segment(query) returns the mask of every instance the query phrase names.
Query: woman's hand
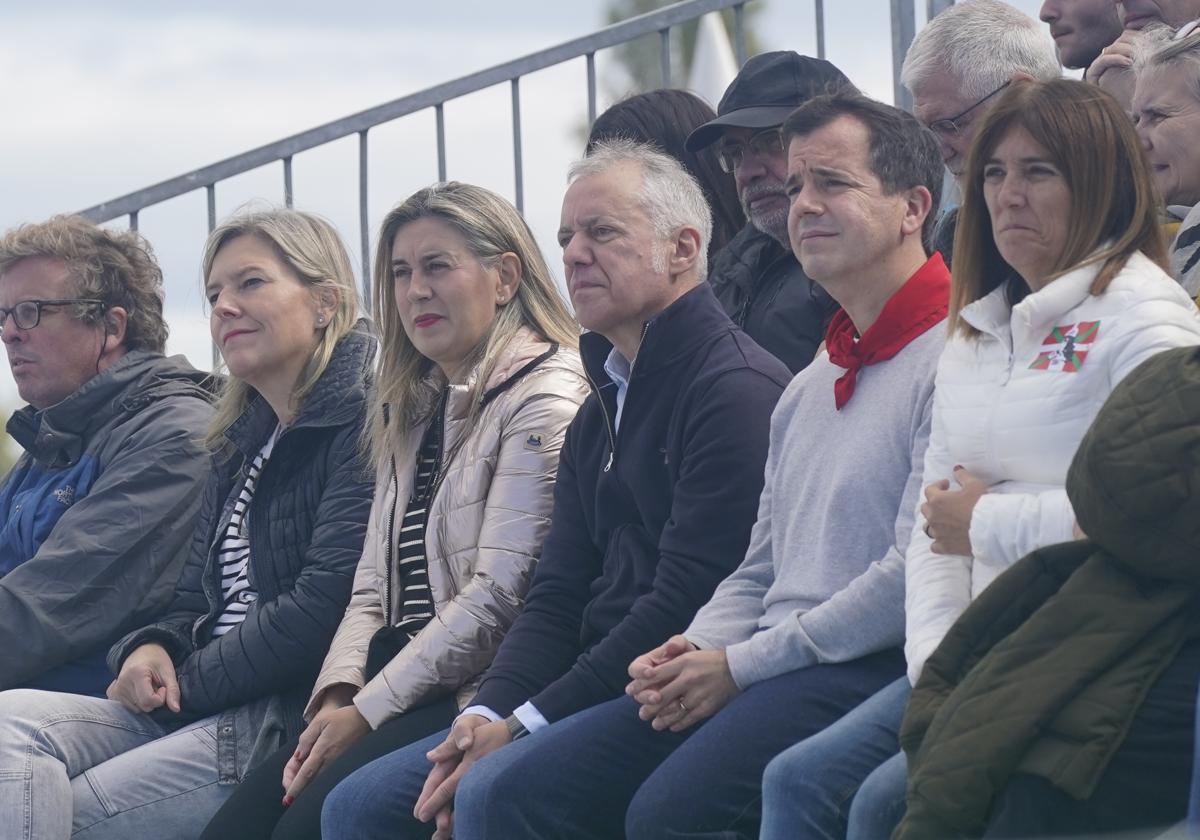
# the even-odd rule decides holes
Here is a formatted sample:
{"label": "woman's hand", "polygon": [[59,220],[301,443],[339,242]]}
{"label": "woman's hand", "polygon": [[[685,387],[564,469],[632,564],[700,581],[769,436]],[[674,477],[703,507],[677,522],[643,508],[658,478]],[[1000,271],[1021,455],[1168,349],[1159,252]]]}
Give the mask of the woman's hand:
{"label": "woman's hand", "polygon": [[987,489],[985,483],[960,466],[955,466],[953,475],[961,490],[951,490],[949,480],[942,480],[929,485],[925,490],[926,502],[922,504],[920,510],[926,521],[925,533],[933,540],[932,551],[937,554],[973,555],[969,534],[970,523],[974,508]]}
{"label": "woman's hand", "polygon": [[343,695],[331,693],[300,737],[296,751],[285,766],[283,774],[283,785],[285,789],[283,804],[287,807],[327,763],[333,760],[359,739],[371,731],[370,725],[352,702],[340,703]]}
{"label": "woman's hand", "polygon": [[165,705],[172,712],[179,713],[181,697],[173,662],[164,647],[156,643],[148,643],[137,647],[125,660],[117,677],[107,689],[107,698],[119,702],[131,711],[147,713]]}

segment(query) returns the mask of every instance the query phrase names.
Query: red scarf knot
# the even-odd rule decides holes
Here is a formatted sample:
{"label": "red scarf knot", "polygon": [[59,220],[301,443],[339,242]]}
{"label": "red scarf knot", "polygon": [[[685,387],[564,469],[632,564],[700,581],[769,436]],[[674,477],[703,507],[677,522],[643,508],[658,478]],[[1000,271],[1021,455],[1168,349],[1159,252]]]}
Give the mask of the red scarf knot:
{"label": "red scarf knot", "polygon": [[947,316],[950,285],[950,274],[939,252],[935,252],[887,301],[876,320],[856,342],[856,328],[843,308],[833,315],[827,330],[825,340],[830,362],[847,370],[835,383],[835,405],[839,411],[853,396],[858,374],[862,367],[891,359],[912,341],[943,320]]}

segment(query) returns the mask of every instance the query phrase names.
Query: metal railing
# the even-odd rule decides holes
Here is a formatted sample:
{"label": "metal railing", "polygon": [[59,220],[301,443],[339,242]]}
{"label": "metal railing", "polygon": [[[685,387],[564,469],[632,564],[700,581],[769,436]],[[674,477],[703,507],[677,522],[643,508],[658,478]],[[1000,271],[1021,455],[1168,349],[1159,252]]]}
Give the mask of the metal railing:
{"label": "metal railing", "polygon": [[[513,156],[516,208],[524,210],[524,179],[521,134],[520,80],[530,73],[581,58],[586,61],[588,122],[595,120],[597,104],[596,53],[656,32],[659,36],[662,87],[672,86],[671,29],[714,11],[734,9],[734,48],[739,67],[746,59],[744,11],[747,0],[686,0],[612,25],[585,36],[408,95],[248,151],[83,210],[80,214],[98,223],[127,215],[130,228],[137,230],[140,210],[197,190],[206,190],[208,231],[216,226],[216,188],[220,182],[266,165],[282,163],[284,203],[291,208],[293,201],[292,161],[297,154],[355,134],[359,136],[359,223],[361,244],[363,301],[370,304],[370,274],[368,200],[368,131],[377,126],[431,107],[435,111],[438,180],[447,180],[444,107],[447,102],[507,81],[511,89]],[[900,63],[914,34],[914,0],[891,0],[894,72],[897,104],[907,101],[898,81]],[[815,24],[818,57],[825,56],[825,20],[823,0],[814,0]],[[929,13],[948,5],[953,0],[927,0]]]}

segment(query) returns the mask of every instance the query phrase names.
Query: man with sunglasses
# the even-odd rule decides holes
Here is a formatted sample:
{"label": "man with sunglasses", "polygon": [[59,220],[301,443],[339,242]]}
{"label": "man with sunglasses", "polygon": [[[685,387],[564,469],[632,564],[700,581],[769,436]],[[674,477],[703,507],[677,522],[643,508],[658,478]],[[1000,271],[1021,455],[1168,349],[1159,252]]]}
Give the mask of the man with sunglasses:
{"label": "man with sunglasses", "polygon": [[788,51],[764,53],[749,59],[721,98],[715,119],[695,129],[687,139],[687,147],[692,153],[716,145],[717,157],[724,171],[732,175],[749,224],[714,257],[708,278],[726,312],[746,333],[795,373],[809,365],[821,341],[829,318],[837,305],[805,275],[788,244],[787,224],[788,202],[783,188],[787,173],[786,154],[779,136],[780,125],[790,113],[813,96],[851,85],[845,75],[829,62]]}
{"label": "man with sunglasses", "polygon": [[[946,168],[955,179],[962,177],[971,143],[989,107],[1010,82],[1019,79],[1049,80],[1061,76],[1061,69],[1053,41],[1034,19],[1000,0],[975,0],[954,5],[933,18],[915,37],[905,57],[901,71],[901,81],[913,96],[912,113],[936,135]],[[934,246],[950,264],[957,208],[944,212],[934,233]]]}
{"label": "man with sunglasses", "polygon": [[79,217],[56,217],[44,223],[21,226],[0,237],[0,334],[18,391],[28,405],[12,414],[6,430],[26,451],[0,484],[0,689],[30,687],[102,696],[112,677],[104,661],[109,646],[121,635],[152,620],[167,604],[180,570],[181,549],[192,534],[210,456],[199,442],[213,414],[203,376],[180,357],[163,357],[167,328],[162,315],[162,275],[146,244],[137,234],[106,231]]}

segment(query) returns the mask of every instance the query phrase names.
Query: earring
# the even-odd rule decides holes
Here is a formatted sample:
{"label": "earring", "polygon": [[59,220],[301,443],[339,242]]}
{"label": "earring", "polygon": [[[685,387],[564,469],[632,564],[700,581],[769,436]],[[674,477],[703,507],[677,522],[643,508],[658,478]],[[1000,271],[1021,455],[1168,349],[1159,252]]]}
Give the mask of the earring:
{"label": "earring", "polygon": [[323,315],[319,315],[317,318],[317,326],[323,326],[325,321],[325,317]]}

